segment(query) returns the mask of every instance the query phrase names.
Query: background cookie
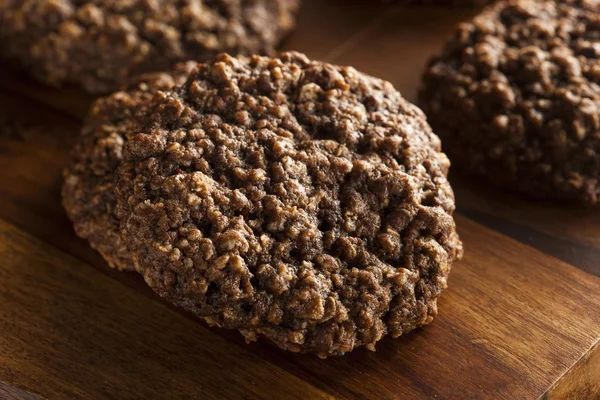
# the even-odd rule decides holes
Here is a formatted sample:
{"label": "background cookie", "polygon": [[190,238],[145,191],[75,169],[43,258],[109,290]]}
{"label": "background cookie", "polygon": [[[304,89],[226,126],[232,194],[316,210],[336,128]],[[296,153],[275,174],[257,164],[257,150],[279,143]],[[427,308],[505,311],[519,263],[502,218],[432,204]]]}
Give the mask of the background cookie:
{"label": "background cookie", "polygon": [[298,53],[283,53],[280,60],[257,56],[237,59],[223,54],[212,62],[200,66],[180,89],[157,94],[142,117],[144,127],[126,143],[124,161],[118,169],[115,189],[124,238],[148,284],[161,295],[217,325],[240,330],[249,341],[262,334],[284,349],[296,352],[314,352],[323,357],[365,345],[371,349],[386,333],[395,337],[431,321],[437,311],[436,302],[446,283],[451,264],[462,252],[453,221],[454,197],[446,178],[449,163],[419,109],[405,101],[389,83],[362,74],[349,67],[339,67],[309,60]]}
{"label": "background cookie", "polygon": [[501,2],[487,9],[470,23],[462,24],[441,54],[430,63],[424,75],[420,102],[434,130],[444,141],[444,147],[455,165],[465,172],[483,176],[494,183],[538,197],[567,199],[589,204],[598,204],[600,196],[600,2],[587,0],[543,1],[516,0]]}
{"label": "background cookie", "polygon": [[497,0],[367,0],[370,1],[378,1],[381,3],[397,3],[402,5],[421,6],[419,5],[428,6],[434,5],[445,6],[455,6],[459,7],[470,6],[484,6],[492,3]]}
{"label": "background cookie", "polygon": [[0,4],[0,55],[22,66],[43,82],[53,85],[75,82],[91,93],[104,93],[114,90],[134,75],[152,71],[167,71],[176,61],[209,59],[221,52],[250,54],[269,53],[294,24],[294,15],[298,7],[298,0],[222,0],[207,2],[188,0],[114,0],[110,1],[90,0],[2,0]]}
{"label": "background cookie", "polygon": [[114,171],[121,162],[123,145],[132,130],[131,126],[134,113],[143,110],[156,90],[165,90],[183,83],[191,71],[196,66],[195,62],[177,64],[171,73],[155,73],[139,76],[128,86],[109,96],[96,100],[85,122],[78,142],[72,151],[70,163],[64,172],[64,182],[62,190],[64,207],[73,223],[77,235],[88,240],[93,248],[100,252],[110,265],[121,270],[134,270],[133,264],[126,247],[121,239],[118,220],[115,215],[116,205],[113,190]]}
{"label": "background cookie", "polygon": [[441,5],[464,6],[482,6],[487,5],[492,3],[497,0],[400,0],[401,3],[405,3],[413,5]]}

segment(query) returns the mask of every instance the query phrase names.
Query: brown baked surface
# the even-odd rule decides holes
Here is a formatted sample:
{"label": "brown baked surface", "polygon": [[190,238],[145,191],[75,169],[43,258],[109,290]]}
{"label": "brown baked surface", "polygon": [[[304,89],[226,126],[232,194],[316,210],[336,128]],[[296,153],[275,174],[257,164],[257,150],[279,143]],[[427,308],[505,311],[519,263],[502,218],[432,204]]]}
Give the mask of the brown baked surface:
{"label": "brown baked surface", "polygon": [[113,192],[114,171],[121,162],[123,145],[132,130],[131,126],[134,113],[142,111],[157,90],[166,90],[183,83],[196,64],[194,61],[176,65],[171,73],[151,73],[139,76],[120,91],[95,101],[85,121],[78,142],[71,153],[70,163],[64,172],[64,182],[62,190],[63,204],[79,236],[88,240],[93,248],[99,251],[112,267],[122,270],[134,270],[133,264],[126,247],[122,241],[116,212],[116,202]]}
{"label": "brown baked surface", "polygon": [[464,172],[484,177],[493,183],[537,197],[568,200],[591,205],[599,204],[600,195],[600,2],[587,0],[544,1],[515,0],[501,2],[485,10],[471,22],[461,25],[440,56],[432,60],[424,75],[420,102],[434,130],[444,140],[444,147],[454,164]]}
{"label": "brown baked surface", "polygon": [[322,357],[346,352],[364,344],[371,349],[386,333],[395,337],[430,322],[437,311],[436,302],[446,283],[452,262],[463,253],[453,220],[454,196],[446,178],[449,162],[420,110],[403,99],[390,83],[361,74],[351,67],[339,67],[309,60],[299,53],[283,53],[280,59],[254,56],[236,59],[224,54],[198,68],[181,88],[156,94],[143,115],[139,115],[140,128],[125,145],[124,160],[116,174],[115,189],[123,237],[147,283],[162,296],[216,325],[240,330],[250,342],[263,335],[285,349],[296,352],[313,352]]}
{"label": "brown baked surface", "polygon": [[482,6],[490,4],[496,0],[400,0],[400,4],[421,5],[445,5],[456,6],[460,7],[467,6]]}
{"label": "brown baked surface", "polygon": [[467,7],[479,7],[487,5],[492,3],[497,0],[366,0],[364,1],[395,4],[415,6],[444,6]]}
{"label": "brown baked surface", "polygon": [[28,70],[38,79],[47,84],[58,86],[66,83],[80,85],[90,93],[105,93],[115,90],[133,76],[147,72],[169,70],[173,64],[180,61],[209,59],[221,52],[248,54],[267,54],[294,25],[294,18],[299,4],[299,0],[209,0],[198,2],[183,0],[1,0],[0,5],[0,56]]}

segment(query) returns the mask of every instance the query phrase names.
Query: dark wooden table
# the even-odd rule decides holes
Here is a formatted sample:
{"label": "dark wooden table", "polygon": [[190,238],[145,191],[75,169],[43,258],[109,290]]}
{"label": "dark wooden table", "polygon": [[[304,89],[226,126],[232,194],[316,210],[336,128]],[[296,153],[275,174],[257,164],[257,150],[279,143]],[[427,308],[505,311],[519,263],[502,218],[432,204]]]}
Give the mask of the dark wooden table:
{"label": "dark wooden table", "polygon": [[[333,398],[366,399],[600,399],[600,211],[530,200],[496,190],[485,183],[450,177],[457,195],[457,224],[467,252],[463,261],[454,265],[449,288],[440,299],[440,315],[431,325],[395,340],[385,338],[373,353],[360,349],[343,357],[326,359],[285,353],[264,342],[246,345],[237,332],[209,328],[193,317],[160,301],[136,274],[114,272],[81,240],[76,238],[60,203],[61,172],[91,98],[74,89],[55,90],[37,85],[18,73],[1,71],[0,86],[0,399],[208,399],[219,398],[310,399]],[[398,5],[361,1],[306,0],[300,16],[298,29],[283,46],[305,52],[312,57],[353,67],[391,81],[408,99],[414,99],[423,65],[438,50],[457,22],[470,17],[475,11],[438,8],[404,8]]]}

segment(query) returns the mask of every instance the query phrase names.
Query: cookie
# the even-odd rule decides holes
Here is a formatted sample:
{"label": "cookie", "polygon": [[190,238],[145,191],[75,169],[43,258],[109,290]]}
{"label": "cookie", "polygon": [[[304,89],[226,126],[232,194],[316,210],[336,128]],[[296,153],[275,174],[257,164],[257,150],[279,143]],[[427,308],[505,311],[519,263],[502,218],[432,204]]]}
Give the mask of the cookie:
{"label": "cookie", "polygon": [[221,52],[248,54],[270,53],[282,38],[293,26],[299,0],[257,0],[253,1],[233,0],[203,1],[187,0],[113,0],[109,1],[91,0],[2,0],[0,4],[0,56],[28,70],[39,80],[49,85],[78,84],[90,93],[108,93],[127,83],[128,79],[141,73],[169,70],[173,64],[180,61],[209,59]]}
{"label": "cookie", "polygon": [[454,196],[446,177],[450,164],[420,109],[404,100],[390,83],[358,73],[355,69],[311,61],[299,53],[283,53],[279,58],[221,56],[197,68],[182,87],[155,95],[145,112],[137,116],[141,126],[125,145],[124,160],[116,173],[115,188],[123,237],[147,283],[162,296],[215,325],[240,330],[249,342],[265,336],[283,349],[326,356],[341,354],[363,345],[374,350],[375,343],[388,334],[395,337],[430,322],[437,311],[437,300],[446,285],[451,265],[463,252],[453,221]]}
{"label": "cookie", "polygon": [[492,3],[497,0],[376,0],[382,3],[395,3],[403,5],[416,6],[444,6],[467,7],[479,7],[487,5]]}
{"label": "cookie", "polygon": [[152,73],[140,76],[120,91],[95,101],[87,118],[78,141],[71,154],[69,165],[64,172],[64,181],[62,189],[63,205],[73,223],[77,235],[88,240],[93,248],[100,252],[109,265],[120,270],[134,270],[133,263],[125,245],[122,241],[116,211],[116,202],[113,191],[114,171],[121,162],[123,146],[132,129],[132,120],[136,112],[140,112],[148,103],[156,91],[169,89],[176,85],[181,85],[195,66],[195,62],[177,64],[171,73]]}
{"label": "cookie", "polygon": [[464,6],[473,7],[480,7],[492,3],[496,0],[402,0],[399,2],[414,5],[442,5],[449,6],[466,7]]}
{"label": "cookie", "polygon": [[419,100],[435,132],[440,136],[453,163],[463,172],[484,178],[494,184],[538,198],[555,199],[595,206],[600,202],[600,2],[592,0],[537,1],[529,0],[500,1],[488,8],[470,22],[461,25],[440,56],[431,61],[424,74]]}

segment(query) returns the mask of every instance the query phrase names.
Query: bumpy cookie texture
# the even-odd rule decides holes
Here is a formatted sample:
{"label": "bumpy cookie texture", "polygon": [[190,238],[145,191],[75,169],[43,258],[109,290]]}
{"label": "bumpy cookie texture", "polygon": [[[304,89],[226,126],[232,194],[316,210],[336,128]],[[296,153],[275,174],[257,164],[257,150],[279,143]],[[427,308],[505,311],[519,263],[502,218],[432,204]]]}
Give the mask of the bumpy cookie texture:
{"label": "bumpy cookie texture", "polygon": [[517,0],[501,2],[485,10],[471,22],[462,24],[441,55],[431,62],[424,75],[420,102],[435,132],[441,136],[451,159],[463,171],[484,177],[499,185],[537,197],[560,199],[592,205],[600,203],[600,2],[596,0],[535,1]]}
{"label": "bumpy cookie texture", "polygon": [[482,6],[493,3],[496,0],[400,0],[401,3],[405,3],[413,5],[433,5],[456,6],[460,7],[467,6]]}
{"label": "bumpy cookie texture", "polygon": [[235,58],[225,55],[199,67],[181,88],[156,94],[144,117],[144,127],[126,143],[124,160],[117,172],[116,189],[123,236],[148,284],[161,295],[217,325],[240,330],[249,342],[263,335],[285,349],[296,352],[313,352],[322,357],[346,352],[365,344],[370,350],[386,333],[395,337],[430,322],[437,311],[436,302],[446,284],[451,265],[462,251],[453,220],[454,195],[446,179],[449,162],[420,110],[403,99],[390,83],[361,74],[354,69],[311,61],[298,53],[284,53],[278,58]]}
{"label": "bumpy cookie texture", "polygon": [[195,61],[176,65],[171,73],[153,73],[140,76],[120,91],[95,101],[85,122],[78,142],[72,151],[69,165],[64,172],[64,181],[62,191],[64,207],[73,223],[77,235],[88,240],[92,247],[99,251],[112,267],[122,270],[134,270],[133,263],[125,245],[121,239],[119,221],[116,216],[116,202],[113,191],[114,171],[121,162],[123,146],[128,136],[133,132],[132,123],[134,113],[143,111],[156,91],[169,89],[176,85],[182,84],[196,65]]}
{"label": "bumpy cookie texture", "polygon": [[22,66],[44,83],[57,86],[67,83],[74,83],[93,93],[105,93],[116,89],[138,73],[169,70],[174,63],[186,60],[206,60],[221,52],[248,54],[272,52],[273,48],[293,26],[299,0],[27,0],[1,0],[0,5],[0,56]]}
{"label": "bumpy cookie texture", "polygon": [[417,6],[445,6],[468,7],[479,7],[487,5],[492,3],[497,0],[366,0],[369,1],[377,1],[381,3],[396,3],[404,5]]}

